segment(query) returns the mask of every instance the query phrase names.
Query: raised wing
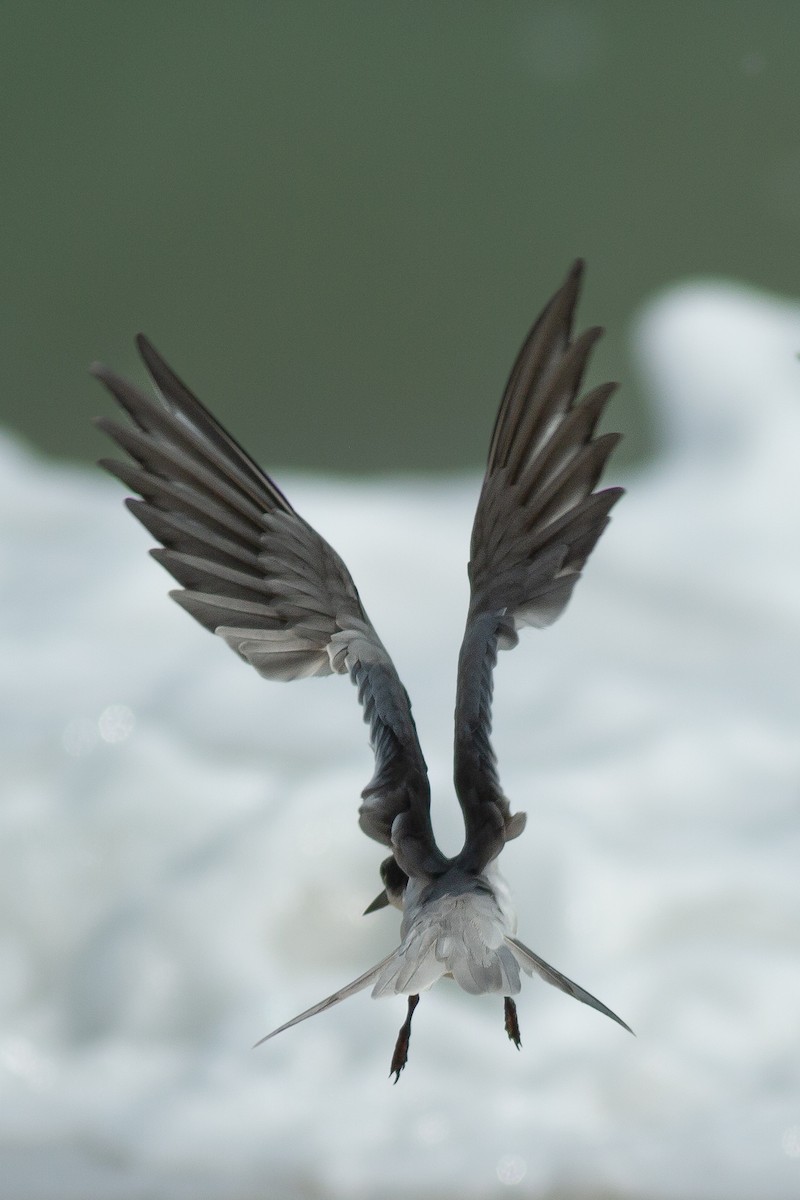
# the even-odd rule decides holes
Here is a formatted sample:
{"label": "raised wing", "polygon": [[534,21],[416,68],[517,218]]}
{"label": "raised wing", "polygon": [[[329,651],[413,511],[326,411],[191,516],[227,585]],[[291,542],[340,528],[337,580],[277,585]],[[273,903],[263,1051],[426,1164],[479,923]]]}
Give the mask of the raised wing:
{"label": "raised wing", "polygon": [[523,832],[525,814],[513,814],[501,787],[491,740],[493,675],[498,650],[516,646],[518,629],[526,625],[543,628],[553,622],[565,607],[586,560],[609,520],[609,512],[624,489],[594,490],[607,459],[620,437],[616,433],[595,437],[596,424],[616,385],[603,384],[577,399],[589,353],[602,331],[594,327],[572,340],[572,324],[583,268],[579,260],[532,328],[516,360],[497,415],[472,533],[469,571],[471,598],[459,661],[455,721],[455,783],[467,830],[460,861],[466,868],[480,871],[499,853],[505,842]]}
{"label": "raised wing", "polygon": [[91,368],[133,420],[133,426],[101,417],[97,423],[129,456],[130,461],[101,460],[101,464],[142,498],[125,502],[135,516],[164,547],[151,552],[182,586],[171,597],[266,678],[280,680],[348,672],[357,687],[376,760],[374,777],[364,790],[359,820],[365,834],[391,847],[406,874],[422,871],[441,859],[431,832],[429,784],[407,694],[387,653],[368,618],[346,565],[328,543],[297,514],[281,491],[170,369],[146,338],[140,335],[137,344],[158,391],[151,399],[101,364]]}

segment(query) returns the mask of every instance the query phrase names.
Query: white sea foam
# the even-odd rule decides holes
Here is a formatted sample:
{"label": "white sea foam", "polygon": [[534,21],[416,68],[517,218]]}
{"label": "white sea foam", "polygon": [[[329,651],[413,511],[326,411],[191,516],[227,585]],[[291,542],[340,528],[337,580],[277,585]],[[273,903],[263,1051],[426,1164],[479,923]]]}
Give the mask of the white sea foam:
{"label": "white sea foam", "polygon": [[[795,1200],[800,1192],[800,940],[800,308],[726,286],[696,285],[666,295],[642,319],[636,345],[651,379],[666,448],[656,464],[633,478],[562,622],[545,633],[528,632],[497,669],[496,739],[506,791],[529,815],[528,831],[503,854],[525,941],[621,1014],[638,1038],[534,979],[518,998],[524,1049],[518,1055],[504,1035],[500,1000],[465,996],[446,981],[424,996],[415,1019],[409,1066],[397,1088],[388,1085],[388,1062],[405,1003],[359,996],[255,1051],[248,1048],[263,1033],[379,960],[397,941],[398,914],[359,915],[378,889],[379,848],[359,834],[354,813],[372,766],[353,691],[343,678],[267,685],[165,598],[169,579],[146,557],[147,537],[121,508],[119,487],[93,473],[41,465],[8,439],[0,441],[3,797],[0,812],[0,1168],[10,1200],[108,1200],[408,1196],[549,1196]],[[447,848],[457,847],[460,828],[450,780],[454,668],[466,600],[464,562],[477,481],[350,483],[282,479],[296,505],[341,551],[412,695],[435,792],[434,823]]]}

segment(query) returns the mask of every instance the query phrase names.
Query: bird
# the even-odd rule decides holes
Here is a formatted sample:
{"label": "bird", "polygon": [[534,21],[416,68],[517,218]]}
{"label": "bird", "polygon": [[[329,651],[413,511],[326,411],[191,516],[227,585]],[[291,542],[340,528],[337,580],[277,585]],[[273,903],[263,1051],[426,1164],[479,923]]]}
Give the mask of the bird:
{"label": "bird", "polygon": [[602,383],[581,395],[584,372],[602,327],[572,335],[585,263],[578,259],[529,331],[511,370],[495,420],[470,540],[468,613],[457,666],[453,781],[465,824],[460,852],[448,858],[436,843],[430,817],[430,784],[407,693],[367,613],[347,567],[329,543],[298,514],[280,488],[184,384],[142,333],[136,342],[155,391],[147,394],[98,362],[90,368],[131,420],[123,423],[105,416],[95,422],[127,455],[126,460],[101,459],[99,464],[135,493],[126,506],[160,545],[150,553],[180,585],[171,597],[269,681],[349,673],[362,707],[375,760],[374,775],[361,794],[359,828],[390,851],[379,867],[383,887],[364,915],[391,904],[402,912],[399,946],[353,981],[261,1038],[257,1046],[371,986],[373,997],[405,995],[408,1010],[395,1044],[389,1075],[397,1082],[407,1063],[412,1019],[421,993],[446,976],[470,994],[498,994],[504,999],[504,1030],[519,1050],[521,1038],[515,999],[521,988],[520,972],[543,980],[633,1032],[609,1007],[536,955],[516,937],[516,909],[496,862],[506,843],[522,834],[526,813],[513,811],[503,791],[492,741],[493,674],[499,651],[514,648],[524,627],[544,628],[559,618],[623,488],[596,488],[620,435],[596,430],[616,383]]}

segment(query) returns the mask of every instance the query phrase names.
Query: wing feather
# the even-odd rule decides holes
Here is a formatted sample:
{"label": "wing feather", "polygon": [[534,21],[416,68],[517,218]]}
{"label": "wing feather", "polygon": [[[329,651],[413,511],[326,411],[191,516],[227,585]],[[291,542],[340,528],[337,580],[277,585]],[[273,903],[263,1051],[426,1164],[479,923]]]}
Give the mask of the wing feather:
{"label": "wing feather", "polygon": [[283,1024],[260,1039],[254,1044],[253,1050],[288,1029],[312,1017],[324,1012],[375,983],[381,973],[399,953],[397,949],[355,980]]}
{"label": "wing feather", "polygon": [[96,423],[129,457],[128,461],[101,460],[101,464],[139,496],[126,501],[132,513],[162,545],[151,553],[181,586],[171,594],[178,603],[267,679],[291,680],[314,675],[349,673],[358,691],[376,760],[374,777],[364,791],[359,821],[367,835],[391,847],[407,875],[444,861],[434,844],[429,815],[430,796],[427,774],[407,696],[389,656],[367,616],[347,567],[329,544],[297,514],[283,493],[189,390],[142,335],[138,347],[158,391],[150,397],[102,365],[91,368],[132,420],[131,426],[103,417]]}
{"label": "wing feather", "polygon": [[548,983],[613,1020],[629,1032],[634,1032],[621,1018],[595,997],[551,966],[514,937],[506,936],[505,941],[520,965],[528,975],[536,974]]}
{"label": "wing feather", "polygon": [[595,327],[572,339],[572,324],[584,264],[578,261],[530,331],[514,365],[494,425],[486,470],[473,527],[469,571],[471,598],[459,661],[455,721],[455,784],[465,821],[466,833],[461,865],[480,872],[525,825],[524,813],[513,815],[501,787],[491,740],[493,676],[498,650],[514,647],[521,626],[545,627],[555,621],[566,606],[586,560],[608,522],[610,510],[622,494],[621,487],[594,491],[619,435],[594,436],[597,424],[616,385],[604,384],[578,398],[588,358],[602,331]]}

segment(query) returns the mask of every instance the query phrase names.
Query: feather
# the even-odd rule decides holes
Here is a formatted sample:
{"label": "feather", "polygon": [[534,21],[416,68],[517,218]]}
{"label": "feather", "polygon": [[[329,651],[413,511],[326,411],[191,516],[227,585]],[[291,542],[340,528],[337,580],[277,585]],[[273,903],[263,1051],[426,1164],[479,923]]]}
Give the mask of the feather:
{"label": "feather", "polygon": [[588,556],[608,522],[608,513],[622,489],[594,490],[604,466],[619,439],[615,433],[595,437],[595,428],[615,385],[605,383],[580,399],[578,394],[589,355],[602,331],[594,327],[572,341],[572,323],[584,265],[577,262],[530,332],[515,362],[497,416],[473,527],[469,571],[471,597],[458,666],[455,730],[454,779],[465,822],[465,842],[459,861],[464,867],[479,873],[524,826],[524,814],[513,814],[501,787],[494,750],[491,743],[493,676],[498,650],[514,647],[521,626],[546,627],[558,618],[566,606]]}
{"label": "feather", "polygon": [[633,1030],[619,1017],[600,1001],[547,963],[514,937],[508,936],[504,939],[522,968],[528,975],[536,974],[548,983],[608,1017],[633,1034]]}
{"label": "feather", "polygon": [[435,846],[430,821],[430,788],[408,698],[391,660],[367,616],[347,567],[328,543],[296,513],[284,494],[173,372],[147,339],[140,336],[137,343],[159,392],[149,397],[108,369],[97,364],[92,370],[132,420],[131,426],[101,417],[97,425],[129,455],[128,461],[102,460],[101,464],[139,496],[126,502],[132,513],[162,545],[151,553],[181,586],[170,595],[207,629],[216,634],[266,679],[286,680],[348,672],[358,691],[375,756],[375,771],[363,794],[359,820],[365,834],[392,848],[405,874],[438,867],[446,861]]}

